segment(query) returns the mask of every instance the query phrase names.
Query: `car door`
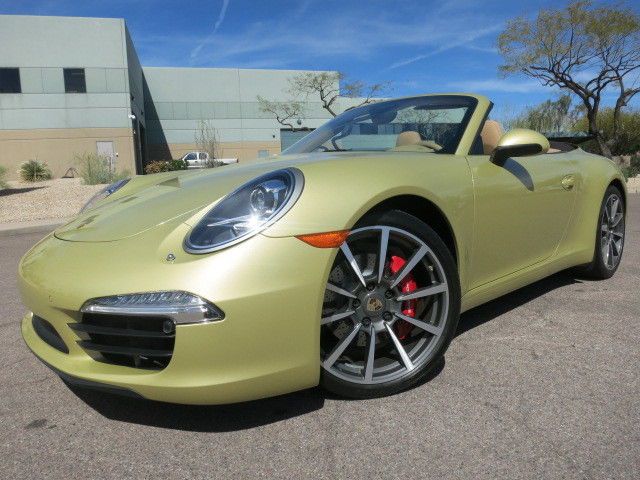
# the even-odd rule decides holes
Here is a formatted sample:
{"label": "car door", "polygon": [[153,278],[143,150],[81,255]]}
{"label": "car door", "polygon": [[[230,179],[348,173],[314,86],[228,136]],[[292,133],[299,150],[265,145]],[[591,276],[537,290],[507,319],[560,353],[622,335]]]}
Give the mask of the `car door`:
{"label": "car door", "polygon": [[474,288],[543,261],[553,255],[564,233],[572,212],[575,196],[573,186],[576,164],[563,153],[554,153],[507,159],[503,164],[493,163],[488,155],[471,155],[467,157],[474,184],[475,204],[475,216],[474,243],[469,286]]}
{"label": "car door", "polygon": [[197,167],[197,154],[193,152],[189,152],[184,158],[184,161],[186,164],[188,168],[192,168]]}

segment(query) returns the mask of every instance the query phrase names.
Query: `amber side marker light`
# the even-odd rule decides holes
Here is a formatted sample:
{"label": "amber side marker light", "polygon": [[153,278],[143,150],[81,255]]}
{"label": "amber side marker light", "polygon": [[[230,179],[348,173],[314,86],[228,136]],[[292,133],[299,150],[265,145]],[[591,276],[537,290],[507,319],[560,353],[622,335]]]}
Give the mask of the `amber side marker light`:
{"label": "amber side marker light", "polygon": [[348,230],[344,230],[338,231],[320,233],[300,235],[295,237],[310,245],[319,248],[336,248],[341,246],[349,235],[350,231]]}

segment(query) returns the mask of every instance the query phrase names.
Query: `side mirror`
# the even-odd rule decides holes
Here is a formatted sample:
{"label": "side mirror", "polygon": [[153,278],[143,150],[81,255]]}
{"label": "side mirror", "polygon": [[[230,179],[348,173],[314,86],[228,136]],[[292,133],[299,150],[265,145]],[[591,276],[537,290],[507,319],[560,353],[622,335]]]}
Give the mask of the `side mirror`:
{"label": "side mirror", "polygon": [[491,161],[495,163],[501,163],[511,157],[519,157],[535,155],[547,152],[550,147],[549,142],[546,137],[539,133],[532,130],[524,129],[513,129],[502,136],[491,155]]}

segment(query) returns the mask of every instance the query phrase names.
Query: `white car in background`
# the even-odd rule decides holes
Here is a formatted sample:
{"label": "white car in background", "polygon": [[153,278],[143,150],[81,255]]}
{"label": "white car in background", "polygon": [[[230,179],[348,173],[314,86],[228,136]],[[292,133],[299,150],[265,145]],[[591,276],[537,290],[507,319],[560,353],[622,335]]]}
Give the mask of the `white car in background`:
{"label": "white car in background", "polygon": [[206,167],[209,160],[209,155],[207,152],[203,152],[194,151],[186,153],[181,159],[186,164],[187,168],[202,168]]}
{"label": "white car in background", "polygon": [[[181,159],[186,164],[187,168],[203,168],[207,167],[210,158],[207,152],[192,151],[185,154]],[[225,165],[236,163],[238,163],[238,158],[219,158],[215,160]]]}

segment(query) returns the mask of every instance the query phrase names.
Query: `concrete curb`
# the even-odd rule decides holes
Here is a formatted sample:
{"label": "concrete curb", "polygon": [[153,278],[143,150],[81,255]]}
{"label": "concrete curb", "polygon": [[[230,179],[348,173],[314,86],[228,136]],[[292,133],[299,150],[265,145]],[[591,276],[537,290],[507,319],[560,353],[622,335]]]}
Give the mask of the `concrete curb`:
{"label": "concrete curb", "polygon": [[57,227],[68,222],[69,219],[59,218],[55,219],[39,220],[26,222],[4,223],[0,223],[0,237],[14,236],[17,235],[33,233],[48,233],[52,231]]}

